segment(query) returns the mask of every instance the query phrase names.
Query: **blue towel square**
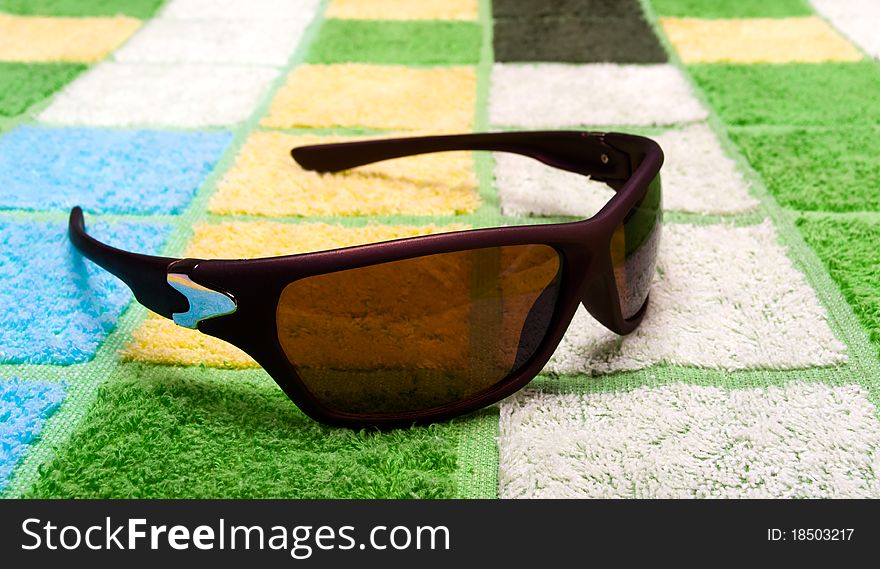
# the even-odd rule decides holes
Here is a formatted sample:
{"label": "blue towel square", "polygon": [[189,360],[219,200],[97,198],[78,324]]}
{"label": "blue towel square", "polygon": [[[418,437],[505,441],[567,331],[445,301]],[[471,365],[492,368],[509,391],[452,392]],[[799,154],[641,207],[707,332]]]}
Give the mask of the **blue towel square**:
{"label": "blue towel square", "polygon": [[177,214],[185,209],[230,142],[231,134],[224,132],[164,132],[148,130],[112,130],[81,128],[50,128],[22,126],[0,137],[0,209],[66,210],[75,205],[81,205],[86,211],[127,214]]}
{"label": "blue towel square", "polygon": [[[128,288],[112,275],[82,257],[69,242],[66,223],[0,218],[0,363],[69,364],[85,362],[91,359],[105,337],[115,326],[117,320],[132,297]],[[152,222],[130,222],[102,223],[87,219],[90,233],[114,246],[152,254],[159,252],[170,231],[169,225]]]}
{"label": "blue towel square", "polygon": [[0,381],[0,492],[6,487],[17,464],[23,458],[28,446],[39,434],[45,421],[60,405],[64,398],[64,388],[60,383],[37,382],[29,382],[13,379]]}

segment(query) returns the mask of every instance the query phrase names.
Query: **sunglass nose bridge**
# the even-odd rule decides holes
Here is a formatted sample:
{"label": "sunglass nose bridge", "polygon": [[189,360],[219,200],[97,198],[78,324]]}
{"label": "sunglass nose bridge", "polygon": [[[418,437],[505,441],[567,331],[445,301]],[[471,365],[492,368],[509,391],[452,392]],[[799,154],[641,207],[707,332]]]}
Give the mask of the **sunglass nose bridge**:
{"label": "sunglass nose bridge", "polygon": [[237,302],[232,295],[209,288],[193,281],[189,276],[189,272],[197,267],[198,261],[190,259],[185,259],[171,264],[168,269],[167,280],[169,285],[186,297],[190,308],[185,312],[172,313],[172,320],[178,325],[189,328],[196,329],[201,321],[231,314],[237,311]]}

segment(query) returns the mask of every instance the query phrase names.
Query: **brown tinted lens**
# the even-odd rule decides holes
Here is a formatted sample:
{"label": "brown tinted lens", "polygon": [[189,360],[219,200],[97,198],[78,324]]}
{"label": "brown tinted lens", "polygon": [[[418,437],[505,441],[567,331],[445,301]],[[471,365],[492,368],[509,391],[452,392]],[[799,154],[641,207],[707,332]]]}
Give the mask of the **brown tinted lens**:
{"label": "brown tinted lens", "polygon": [[384,415],[418,411],[464,400],[492,386],[529,361],[546,334],[557,300],[560,276],[560,259],[556,250],[543,244],[499,247],[427,256],[305,278],[287,285],[280,298],[276,314],[279,343],[311,393],[333,411],[362,415]]}
{"label": "brown tinted lens", "polygon": [[613,235],[611,245],[611,255],[621,308],[624,318],[629,319],[639,311],[646,301],[654,276],[662,223],[662,195],[659,173],[651,183],[645,195],[628,214],[622,224],[618,227]]}

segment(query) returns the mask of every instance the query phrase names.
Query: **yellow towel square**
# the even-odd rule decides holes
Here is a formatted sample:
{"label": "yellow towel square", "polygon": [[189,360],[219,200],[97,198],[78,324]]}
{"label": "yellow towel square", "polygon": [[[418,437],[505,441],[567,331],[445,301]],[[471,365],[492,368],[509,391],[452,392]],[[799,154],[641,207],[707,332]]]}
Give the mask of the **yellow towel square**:
{"label": "yellow towel square", "polygon": [[794,62],[813,63],[833,61],[854,61],[862,59],[862,53],[822,20],[816,17],[776,19],[733,19],[707,20],[688,18],[661,18],[660,23],[684,63],[785,63]]}
{"label": "yellow towel square", "polygon": [[219,184],[209,206],[211,212],[220,214],[283,215],[311,216],[318,215],[375,215],[390,214],[447,215],[471,212],[480,206],[471,153],[460,152],[425,155],[382,162],[335,174],[320,174],[301,169],[291,158],[290,150],[296,146],[349,140],[353,138],[291,135],[277,132],[256,132],[250,136],[239,153],[233,166]]}
{"label": "yellow towel square", "polygon": [[335,65],[302,65],[291,72],[285,85],[277,92],[268,114],[262,121],[263,126],[280,128],[301,127],[365,127],[383,129],[418,129],[436,131],[471,131],[475,108],[476,84],[476,70],[470,67],[418,68],[362,64],[339,64]]}
{"label": "yellow towel square", "polygon": [[142,25],[138,19],[124,17],[96,18],[30,17],[0,14],[0,61],[31,62],[47,62],[52,61],[89,63],[99,61],[129,38]]}

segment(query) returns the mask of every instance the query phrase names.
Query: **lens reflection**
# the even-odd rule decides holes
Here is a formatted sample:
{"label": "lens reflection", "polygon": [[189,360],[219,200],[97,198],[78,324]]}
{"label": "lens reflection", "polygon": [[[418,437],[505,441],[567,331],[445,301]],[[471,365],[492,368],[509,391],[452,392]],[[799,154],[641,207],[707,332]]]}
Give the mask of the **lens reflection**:
{"label": "lens reflection", "polygon": [[421,257],[305,278],[289,284],[282,293],[276,312],[278,337],[283,350],[310,392],[332,410],[359,415],[384,415],[423,410],[464,400],[494,385],[524,365],[537,350],[548,329],[558,295],[561,262],[556,250],[544,244],[487,248]]}
{"label": "lens reflection", "polygon": [[654,276],[662,226],[662,194],[659,173],[650,184],[645,195],[627,215],[624,221],[614,232],[611,244],[611,256],[621,309],[625,319],[631,318],[639,311],[646,301]]}

